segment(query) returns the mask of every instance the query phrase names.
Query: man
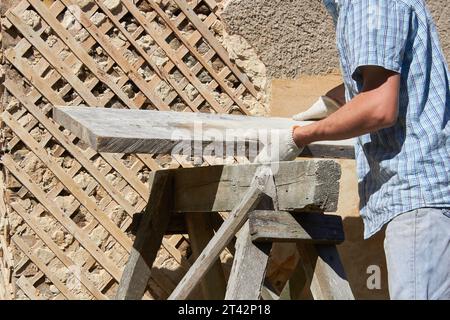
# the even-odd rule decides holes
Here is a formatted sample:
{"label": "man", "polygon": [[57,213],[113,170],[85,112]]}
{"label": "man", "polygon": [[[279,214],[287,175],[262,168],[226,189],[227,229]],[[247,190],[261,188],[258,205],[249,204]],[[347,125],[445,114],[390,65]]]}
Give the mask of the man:
{"label": "man", "polygon": [[[303,146],[319,140],[336,140],[358,137],[355,147],[360,199],[360,210],[365,226],[365,239],[370,237],[386,226],[384,243],[389,277],[389,291],[392,299],[450,299],[450,109],[449,72],[432,18],[423,0],[324,0],[325,5],[335,20],[338,47],[344,84],[328,93],[326,98],[321,98],[308,112],[293,116],[297,120],[327,117],[310,125],[292,128],[292,137],[286,133],[282,157],[298,154]],[[334,112],[338,104],[344,105]]]}

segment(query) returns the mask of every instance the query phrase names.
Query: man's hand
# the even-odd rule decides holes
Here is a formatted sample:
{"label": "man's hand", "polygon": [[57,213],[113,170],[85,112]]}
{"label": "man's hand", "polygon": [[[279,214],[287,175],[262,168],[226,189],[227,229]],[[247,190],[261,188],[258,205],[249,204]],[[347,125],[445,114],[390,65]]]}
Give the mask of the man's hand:
{"label": "man's hand", "polygon": [[314,120],[318,120],[323,119],[330,115],[339,109],[340,104],[332,99],[326,96],[321,96],[309,109],[303,112],[297,114],[293,116],[293,120],[299,121]]}
{"label": "man's hand", "polygon": [[293,128],[282,130],[271,130],[268,140],[265,144],[264,148],[260,151],[257,157],[255,158],[254,163],[269,163],[283,161],[292,161],[302,152],[303,148],[296,145],[293,138],[293,133],[296,127],[291,127]]}

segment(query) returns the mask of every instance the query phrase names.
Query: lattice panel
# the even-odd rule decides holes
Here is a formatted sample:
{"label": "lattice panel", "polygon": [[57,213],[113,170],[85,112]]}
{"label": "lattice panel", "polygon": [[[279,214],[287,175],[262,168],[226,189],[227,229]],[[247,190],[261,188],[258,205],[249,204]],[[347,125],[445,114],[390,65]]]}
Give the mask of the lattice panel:
{"label": "lattice panel", "polygon": [[[131,0],[116,1],[64,0],[51,1],[25,0],[6,12],[8,32],[17,36],[16,45],[4,52],[8,67],[5,83],[6,95],[2,119],[7,146],[1,162],[6,171],[6,204],[10,213],[11,242],[14,247],[14,269],[17,296],[32,299],[107,299],[113,297],[125,262],[131,249],[133,237],[130,231],[134,214],[144,211],[148,197],[147,179],[151,171],[160,169],[212,164],[222,160],[208,158],[190,159],[148,155],[99,154],[85,145],[69,132],[59,127],[51,118],[52,105],[85,105],[101,107],[249,114],[248,101],[256,101],[258,92],[246,76],[231,61],[211,29],[218,21],[215,0],[197,1],[173,0],[169,1]],[[180,235],[164,238],[146,297],[159,299],[167,297],[189,265],[182,248],[186,247],[186,240]]]}

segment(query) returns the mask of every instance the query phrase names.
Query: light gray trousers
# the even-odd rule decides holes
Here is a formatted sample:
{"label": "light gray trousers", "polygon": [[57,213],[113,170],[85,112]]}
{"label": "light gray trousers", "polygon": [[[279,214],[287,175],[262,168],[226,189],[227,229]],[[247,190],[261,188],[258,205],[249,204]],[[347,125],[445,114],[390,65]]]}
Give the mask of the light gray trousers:
{"label": "light gray trousers", "polygon": [[428,299],[432,300],[441,299],[450,299],[450,209],[423,208],[401,214],[387,224],[384,243],[388,272],[389,291],[391,299]]}

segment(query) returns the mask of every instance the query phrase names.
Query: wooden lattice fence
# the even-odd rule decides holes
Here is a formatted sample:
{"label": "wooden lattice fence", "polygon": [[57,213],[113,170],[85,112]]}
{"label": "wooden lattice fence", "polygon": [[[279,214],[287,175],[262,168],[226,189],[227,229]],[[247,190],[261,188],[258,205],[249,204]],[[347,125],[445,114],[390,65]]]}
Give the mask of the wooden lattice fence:
{"label": "wooden lattice fence", "polygon": [[[6,12],[3,26],[15,45],[4,50],[5,76],[1,123],[3,182],[0,213],[5,218],[0,236],[1,267],[0,294],[5,298],[54,299],[107,299],[113,297],[132,244],[133,215],[144,211],[148,196],[147,179],[151,171],[182,166],[209,165],[221,160],[209,158],[193,159],[145,155],[99,154],[87,147],[74,136],[53,122],[50,111],[53,105],[85,105],[103,107],[250,114],[249,101],[257,101],[258,92],[247,77],[229,58],[227,52],[217,38],[219,20],[216,1],[153,0],[61,0],[51,1],[26,0],[18,2]],[[168,296],[190,263],[186,238],[182,235],[175,235],[164,239],[146,298],[164,299]]]}

